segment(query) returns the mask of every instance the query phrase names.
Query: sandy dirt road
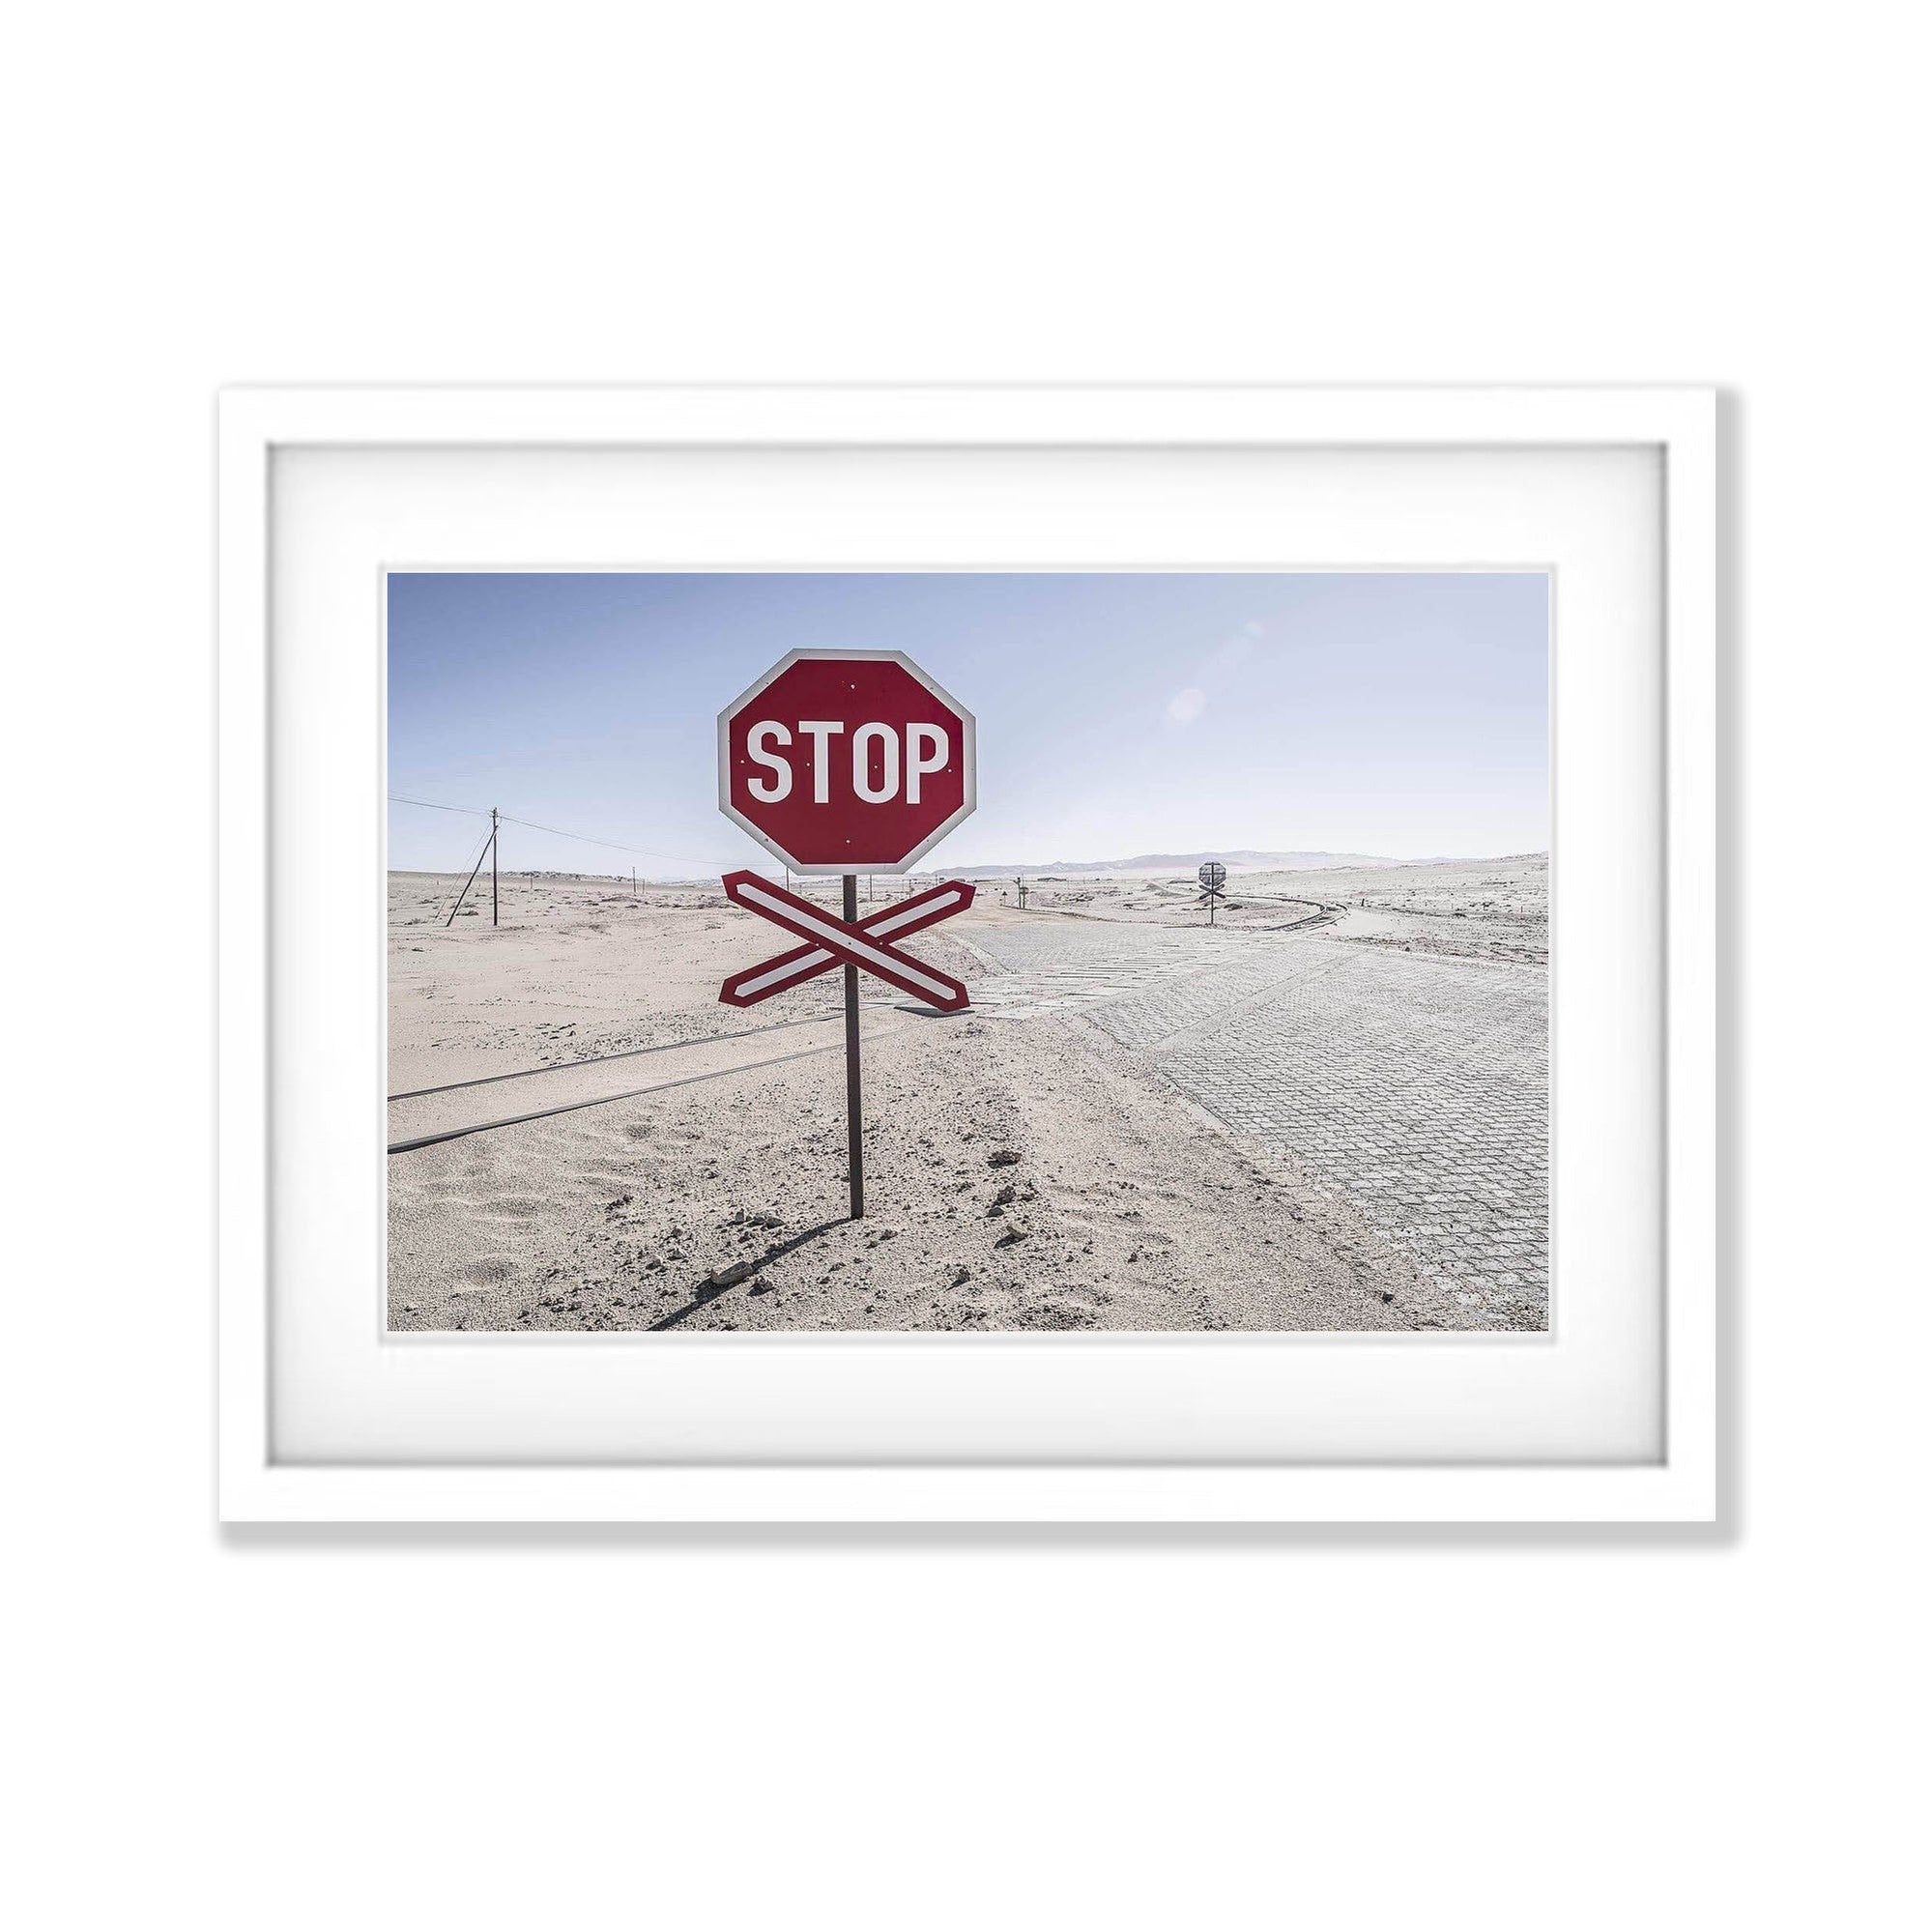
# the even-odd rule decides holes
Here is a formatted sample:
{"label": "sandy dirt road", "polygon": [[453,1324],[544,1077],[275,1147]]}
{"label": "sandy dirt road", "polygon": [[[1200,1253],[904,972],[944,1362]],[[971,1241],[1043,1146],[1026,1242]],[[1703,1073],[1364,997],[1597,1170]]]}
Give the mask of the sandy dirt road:
{"label": "sandy dirt road", "polygon": [[981,1012],[1026,1026],[1048,1017],[1085,1024],[1116,1046],[1126,1066],[1164,1080],[1228,1130],[1244,1148],[1261,1148],[1330,1190],[1412,1260],[1419,1274],[1405,1301],[1445,1325],[1542,1329],[1548,1311],[1547,977],[1541,965],[1453,949],[1424,952],[1361,934],[1349,917],[1303,930],[1162,928],[995,908],[964,937],[1002,970],[979,986]]}
{"label": "sandy dirt road", "polygon": [[[836,975],[743,1014],[716,1003],[723,976],[774,950],[771,929],[706,891],[631,893],[586,881],[505,881],[505,923],[434,924],[442,880],[402,874],[391,880],[390,1086],[389,1212],[390,1322],[396,1327],[533,1329],[1394,1329],[1476,1323],[1427,1288],[1409,1253],[1281,1148],[1225,1130],[1187,1094],[1079,1012],[1041,1012],[1020,1026],[976,1011],[945,1019],[896,997],[871,1000],[865,1014],[868,1218],[847,1222]],[[915,941],[923,955],[983,992],[1017,976],[978,946],[979,912]],[[515,1124],[442,1139],[469,1125],[529,1114]]]}

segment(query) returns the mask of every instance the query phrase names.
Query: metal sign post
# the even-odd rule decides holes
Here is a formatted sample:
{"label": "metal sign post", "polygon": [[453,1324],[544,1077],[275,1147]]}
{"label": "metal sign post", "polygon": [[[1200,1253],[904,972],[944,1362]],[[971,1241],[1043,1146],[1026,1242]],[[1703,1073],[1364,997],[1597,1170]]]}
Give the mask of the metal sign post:
{"label": "metal sign post", "polygon": [[[847,1070],[849,1197],[850,1219],[863,1219],[865,1208],[863,1167],[861,1074],[857,965],[848,960],[843,968]],[[856,875],[847,874],[843,878],[843,912],[847,927],[857,924]]]}
{"label": "metal sign post", "polygon": [[[859,917],[857,874],[879,872],[902,876],[975,808],[976,799],[974,718],[902,652],[802,650],[791,652],[718,715],[720,810],[781,859],[787,871],[784,888],[746,869],[725,876],[727,898],[785,928],[805,943],[727,979],[719,998],[745,1007],[841,966],[844,971],[850,1213],[855,1221],[865,1213],[858,976],[863,969],[944,1013],[963,1011],[969,1001],[965,985],[899,949],[893,941],[966,908],[974,887],[953,880]],[[793,875],[841,879],[842,917],[791,889]]]}

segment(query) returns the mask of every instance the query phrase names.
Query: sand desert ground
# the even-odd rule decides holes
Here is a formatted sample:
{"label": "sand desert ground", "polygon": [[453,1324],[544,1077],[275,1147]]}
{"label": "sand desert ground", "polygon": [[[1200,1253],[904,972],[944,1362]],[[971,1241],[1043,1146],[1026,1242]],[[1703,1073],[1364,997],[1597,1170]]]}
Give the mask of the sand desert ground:
{"label": "sand desert ground", "polygon": [[[1547,965],[1547,865],[1543,855],[1491,861],[1447,861],[1425,865],[1325,866],[1317,871],[1231,871],[1214,923],[1251,932],[1338,926],[1349,940],[1449,957],[1508,959]],[[1197,879],[1168,874],[1097,879],[1029,878],[1026,907],[1139,924],[1208,924]],[[985,882],[1006,903],[1018,904],[1017,883],[993,874]]]}
{"label": "sand desert ground", "polygon": [[[1546,859],[1541,854],[1496,861],[1235,874],[1212,931],[1193,879],[1173,875],[1031,879],[1024,912],[1011,879],[978,876],[978,904],[912,947],[969,984],[974,1010],[947,1019],[863,981],[868,1217],[846,1220],[841,986],[835,973],[748,1011],[718,1004],[719,982],[789,942],[712,886],[643,886],[590,877],[505,875],[499,927],[474,898],[445,930],[459,878],[389,875],[389,1323],[400,1330],[1032,1330],[1543,1328],[1547,1320]],[[933,880],[875,880],[879,900]],[[809,888],[830,906],[836,879]]]}

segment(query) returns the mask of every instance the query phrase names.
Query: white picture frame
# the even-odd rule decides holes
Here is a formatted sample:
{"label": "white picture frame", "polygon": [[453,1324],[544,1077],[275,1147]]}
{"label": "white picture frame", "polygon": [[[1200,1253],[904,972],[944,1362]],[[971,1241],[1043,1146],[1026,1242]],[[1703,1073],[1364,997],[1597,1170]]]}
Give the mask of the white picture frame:
{"label": "white picture frame", "polygon": [[[236,389],[219,410],[220,1044],[219,1514],[237,1521],[849,1521],[1710,1522],[1718,1513],[1716,1131],[1716,401],[1708,389]],[[823,1348],[653,1357],[701,1393],[720,1435],[701,1458],[597,1459],[562,1439],[533,1456],[475,1431],[453,1455],[395,1433],[366,1453],[286,1454],[297,1391],[273,1350],[277,1328],[277,1272],[303,1260],[306,1235],[282,1224],[291,1152],[273,1130],[272,1098],[299,1077],[293,1049],[272,1049],[272,890],[287,811],[274,800],[270,739],[291,600],[306,594],[271,534],[285,458],[312,452],[418,452],[488,468],[521,452],[787,452],[788,464],[927,465],[939,452],[986,452],[1012,466],[1079,454],[1096,476],[1114,453],[1141,468],[1212,450],[1340,465],[1399,451],[1462,461],[1568,452],[1631,453],[1657,476],[1656,567],[1658,787],[1640,778],[1624,804],[1658,826],[1658,944],[1645,954],[1656,1037],[1607,1040],[1605,1060],[1658,1058],[1655,1219],[1635,1233],[1656,1254],[1661,1304],[1651,1313],[1657,1406],[1645,1455],[1459,1456],[1412,1428],[1399,1454],[1367,1452],[1337,1434],[1329,1455],[1315,1422],[1291,1456],[1182,1456],[1159,1440],[1136,1448],[1131,1390],[1154,1389],[1178,1358],[1156,1349],[1116,1350],[1095,1387],[1122,1392],[1104,1453],[895,1456],[884,1420],[863,1454],[773,1455],[751,1424],[795,1364],[830,1357]],[[1227,1344],[1262,1380],[1292,1358],[1301,1389],[1360,1373],[1368,1351],[1335,1343],[1287,1350],[1254,1337]],[[534,547],[529,567],[726,567],[733,560],[655,547],[620,559],[587,523],[586,555]],[[942,1377],[961,1341],[932,1336],[893,1372]],[[380,1186],[353,1165],[307,1162],[303,1185]],[[980,1377],[1040,1373],[1037,1339],[1024,1355],[975,1357]],[[1497,1354],[1441,1350],[1437,1377],[1476,1376]],[[505,544],[514,533],[514,483],[489,512]],[[1616,811],[1614,759],[1600,762],[1597,812]],[[734,1385],[706,1383],[725,1360],[751,1365]],[[725,1454],[734,1404],[742,1405],[740,1454]],[[355,1343],[374,1363],[389,1340],[373,1334]],[[1141,566],[1168,560],[1143,530]],[[1560,817],[1554,864],[1562,896],[1565,830]],[[1382,563],[1417,561],[1394,540]],[[1462,565],[1522,561],[1470,554]]]}

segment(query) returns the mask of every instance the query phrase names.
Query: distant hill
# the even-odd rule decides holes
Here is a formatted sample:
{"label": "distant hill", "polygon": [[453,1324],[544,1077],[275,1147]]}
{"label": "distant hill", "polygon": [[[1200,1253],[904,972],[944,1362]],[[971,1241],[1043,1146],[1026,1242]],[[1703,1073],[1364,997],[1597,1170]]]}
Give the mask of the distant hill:
{"label": "distant hill", "polygon": [[966,876],[1082,877],[1114,874],[1156,874],[1197,871],[1202,863],[1218,858],[1231,873],[1246,871],[1309,870],[1360,866],[1395,865],[1402,861],[1379,855],[1350,852],[1310,851],[1265,851],[1238,850],[1230,851],[1143,854],[1111,861],[1062,861],[972,865],[960,868]]}

